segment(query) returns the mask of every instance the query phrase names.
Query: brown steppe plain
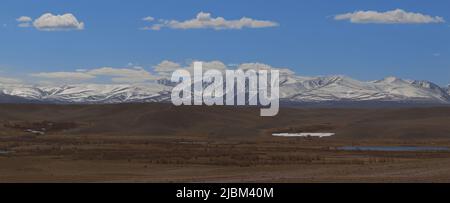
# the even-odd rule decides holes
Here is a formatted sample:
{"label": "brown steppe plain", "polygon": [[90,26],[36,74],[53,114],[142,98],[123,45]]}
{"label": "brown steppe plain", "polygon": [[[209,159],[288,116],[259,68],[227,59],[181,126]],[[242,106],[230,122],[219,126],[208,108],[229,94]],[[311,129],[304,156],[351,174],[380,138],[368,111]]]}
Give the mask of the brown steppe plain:
{"label": "brown steppe plain", "polygon": [[[221,182],[292,182],[296,183],[311,182],[450,182],[450,152],[401,152],[345,151],[338,149],[343,146],[428,146],[450,147],[450,107],[395,108],[282,108],[278,116],[271,118],[259,117],[259,108],[217,107],[175,107],[169,104],[74,105],[14,104],[0,104],[0,182]],[[273,132],[334,132],[335,136],[328,138],[294,138],[272,137]]]}

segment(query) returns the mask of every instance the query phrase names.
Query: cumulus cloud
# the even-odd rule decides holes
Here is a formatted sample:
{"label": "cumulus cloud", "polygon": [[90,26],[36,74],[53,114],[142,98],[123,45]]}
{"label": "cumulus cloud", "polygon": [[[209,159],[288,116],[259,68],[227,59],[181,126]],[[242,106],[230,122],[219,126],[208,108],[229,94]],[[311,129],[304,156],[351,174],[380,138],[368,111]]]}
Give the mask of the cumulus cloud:
{"label": "cumulus cloud", "polygon": [[243,71],[252,70],[258,71],[261,70],[270,70],[273,68],[269,65],[260,63],[243,63],[238,66],[238,69],[245,70]]}
{"label": "cumulus cloud", "polygon": [[[294,72],[288,68],[276,68],[266,64],[260,63],[249,63],[235,64],[227,65],[221,61],[215,60],[213,61],[201,61],[203,64],[202,68],[204,73],[209,70],[218,70],[224,73],[227,70],[234,70],[239,69],[244,71],[253,70],[257,71],[262,70],[268,70],[266,71],[275,70],[280,70],[280,76],[294,76],[296,72]],[[192,74],[194,69],[194,62],[190,63],[185,66],[181,65],[181,64],[166,60],[155,66],[153,70],[157,73],[159,77],[166,78],[170,77],[175,70],[182,69],[186,70]]]}
{"label": "cumulus cloud", "polygon": [[26,16],[22,16],[18,18],[17,17],[16,21],[19,22],[18,27],[30,27],[31,25],[31,23],[33,19],[30,17]]}
{"label": "cumulus cloud", "polygon": [[61,15],[55,15],[51,13],[48,13],[44,14],[33,22],[33,26],[39,30],[46,31],[59,31],[64,30],[62,31],[71,30],[83,30],[84,28],[84,22],[80,22],[73,14],[69,13],[68,13]]}
{"label": "cumulus cloud", "polygon": [[151,73],[147,71],[140,67],[128,68],[120,68],[104,67],[99,68],[91,69],[78,69],[73,72],[47,72],[31,74],[32,77],[36,77],[41,78],[53,80],[69,82],[78,82],[82,81],[98,79],[100,77],[109,77],[112,82],[123,83],[138,83],[155,80],[155,77]]}
{"label": "cumulus cloud", "polygon": [[203,62],[203,69],[206,70],[214,69],[223,71],[224,70],[228,69],[226,65],[223,62],[219,61],[215,60],[217,61]]}
{"label": "cumulus cloud", "polygon": [[157,65],[153,67],[154,72],[155,72],[162,76],[167,76],[171,75],[174,71],[182,68],[182,66],[178,63],[167,60],[165,60],[163,61]]}
{"label": "cumulus cloud", "polygon": [[387,24],[417,24],[440,23],[444,23],[445,21],[443,17],[435,16],[435,17],[419,13],[407,12],[401,9],[397,9],[390,11],[383,12],[371,11],[356,11],[352,13],[348,13],[336,15],[334,19],[337,20],[348,20],[353,23],[358,23],[362,24],[366,23]]}
{"label": "cumulus cloud", "polygon": [[22,16],[18,18],[15,20],[18,22],[31,22],[32,20],[32,18],[27,16]]}
{"label": "cumulus cloud", "polygon": [[[223,73],[225,73],[226,69],[227,70],[233,69],[229,67],[222,62],[217,60],[214,61],[200,61],[198,62],[202,62],[202,71],[205,72],[209,70],[217,70]],[[188,65],[188,66],[184,68],[186,70],[192,74],[194,74],[194,62],[193,62]],[[170,75],[172,74],[171,72]]]}
{"label": "cumulus cloud", "polygon": [[276,68],[266,64],[258,63],[243,63],[238,66],[238,69],[245,71],[252,70],[258,71],[261,70],[266,70],[268,71],[273,70],[277,70],[279,71],[281,76],[286,75],[295,75],[295,72],[287,68]]}
{"label": "cumulus cloud", "polygon": [[[185,66],[175,62],[167,60],[165,60],[153,67],[153,71],[160,77],[165,78],[167,78],[171,76],[173,72],[179,69],[184,69],[192,73],[193,73],[194,67],[194,62],[190,63]],[[230,68],[222,62],[217,60],[213,61],[202,61],[203,65],[202,68],[204,72],[205,72],[212,69],[218,70],[223,72],[228,69]]]}
{"label": "cumulus cloud", "polygon": [[[103,81],[107,79],[114,83],[139,83],[154,82],[160,79],[166,78],[166,79],[170,78],[173,72],[179,69],[183,69],[193,73],[193,63],[181,64],[169,60],[165,60],[153,67],[152,73],[141,67],[123,68],[103,67],[91,69],[77,69],[72,72],[47,72],[31,74],[32,77],[46,79],[51,82],[54,81],[58,82],[71,83],[76,82],[76,83],[85,81],[94,82]],[[280,70],[280,76],[287,75],[295,75],[295,73],[289,69],[285,68],[276,68],[266,64],[258,63],[243,63],[232,67],[227,65],[221,61],[216,60],[214,61],[203,61],[203,71],[205,72],[212,69],[224,72],[227,70],[233,70],[240,69],[246,71],[251,69],[256,71],[261,70]]]}
{"label": "cumulus cloud", "polygon": [[102,67],[104,68],[100,68],[87,71],[86,73],[91,75],[98,76],[111,76],[113,82],[117,82],[121,83],[126,82],[135,83],[139,83],[154,80],[155,78],[151,73],[145,70],[141,67],[127,68],[120,68]]}
{"label": "cumulus cloud", "polygon": [[0,83],[3,84],[17,84],[22,83],[22,80],[14,78],[4,77],[0,76]]}
{"label": "cumulus cloud", "polygon": [[41,73],[31,74],[31,76],[41,78],[54,80],[58,80],[77,81],[81,81],[86,80],[93,79],[96,77],[94,76],[86,73],[80,72],[45,72]]}
{"label": "cumulus cloud", "polygon": [[148,16],[141,19],[144,21],[151,22],[155,20],[155,18],[150,16]]}
{"label": "cumulus cloud", "polygon": [[160,19],[157,24],[145,27],[142,29],[149,30],[159,30],[165,27],[173,29],[211,29],[218,30],[233,29],[254,28],[258,28],[275,27],[280,25],[276,22],[264,20],[256,20],[251,18],[245,17],[235,20],[228,20],[222,17],[212,17],[211,13],[200,12],[194,19],[184,21],[172,20],[166,20]]}

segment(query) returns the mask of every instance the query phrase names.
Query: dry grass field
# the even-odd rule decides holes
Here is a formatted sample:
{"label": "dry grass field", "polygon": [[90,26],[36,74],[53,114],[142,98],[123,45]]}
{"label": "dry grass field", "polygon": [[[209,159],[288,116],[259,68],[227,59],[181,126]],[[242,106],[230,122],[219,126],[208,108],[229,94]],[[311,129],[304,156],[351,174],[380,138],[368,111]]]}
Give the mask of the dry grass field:
{"label": "dry grass field", "polygon": [[[335,109],[301,108],[283,108],[278,116],[273,118],[259,118],[259,109],[230,107],[174,107],[168,104],[77,105],[3,104],[0,109],[0,182],[297,182],[450,182],[450,152],[401,152],[345,151],[338,149],[343,146],[429,146],[450,147],[450,108],[443,107],[429,108],[403,108],[359,109],[339,108]],[[333,132],[337,135],[329,138],[294,138],[272,137],[273,132]]]}

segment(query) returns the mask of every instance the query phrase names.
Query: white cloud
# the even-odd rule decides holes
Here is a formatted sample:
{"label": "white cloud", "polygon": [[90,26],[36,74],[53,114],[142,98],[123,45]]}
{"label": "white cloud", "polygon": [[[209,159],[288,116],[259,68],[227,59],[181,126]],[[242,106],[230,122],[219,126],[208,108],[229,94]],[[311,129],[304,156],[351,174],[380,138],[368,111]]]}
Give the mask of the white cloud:
{"label": "white cloud", "polygon": [[[235,64],[227,65],[221,61],[216,60],[214,61],[201,61],[203,64],[202,68],[204,72],[214,69],[223,72],[227,70],[231,70],[240,69],[244,71],[253,70],[257,71],[262,70],[280,70],[280,75],[284,75],[286,76],[291,75],[295,75],[295,72],[287,68],[276,68],[266,64],[258,63],[251,63]],[[186,70],[192,74],[194,69],[193,62],[188,64],[187,66],[183,66],[177,63],[165,60],[156,66],[152,69],[161,77],[170,77],[175,70],[182,69]]]}
{"label": "white cloud", "polygon": [[27,16],[22,16],[18,18],[15,20],[18,22],[24,23],[22,22],[31,22],[32,20],[32,18]]}
{"label": "white cloud", "polygon": [[[184,69],[192,73],[193,73],[194,67],[194,66],[193,62],[184,67],[181,64],[167,60],[164,60],[159,64],[153,67],[153,71],[157,73],[159,76],[166,77],[171,76],[173,72],[179,69]],[[203,65],[202,67],[203,71],[205,71],[213,69],[221,71],[224,71],[228,69],[228,68],[223,62],[219,61],[215,60],[217,61],[202,61]]]}
{"label": "white cloud", "polygon": [[49,79],[58,79],[77,80],[86,80],[95,78],[95,76],[86,73],[80,72],[43,72],[45,73],[30,74],[34,77],[37,77]]}
{"label": "white cloud", "polygon": [[45,72],[41,73],[31,74],[31,76],[36,77],[48,79],[57,80],[75,81],[79,81],[93,79],[96,77],[94,76],[86,73],[80,72]]}
{"label": "white cloud", "polygon": [[179,64],[178,63],[167,60],[164,60],[159,64],[154,67],[153,66],[153,70],[157,73],[162,76],[167,76],[171,75],[174,71],[182,68],[183,67]]}
{"label": "white cloud", "polygon": [[445,21],[443,17],[435,16],[435,17],[419,13],[407,12],[401,9],[397,9],[390,11],[383,12],[371,11],[356,11],[352,13],[348,13],[336,15],[334,19],[337,20],[348,20],[353,23],[358,23],[362,24],[366,23],[389,24],[417,24],[440,23],[444,23]]}
{"label": "white cloud", "polygon": [[50,13],[45,13],[47,14],[44,14],[33,22],[33,26],[39,30],[46,31],[51,31],[72,30],[83,30],[84,28],[84,24],[83,22],[79,22],[75,16],[73,14],[69,13],[61,15],[54,15]]}
{"label": "white cloud", "polygon": [[239,64],[238,69],[240,69],[245,71],[249,70],[253,70],[257,71],[262,70],[269,70],[273,68],[269,65],[260,63],[244,63],[240,65]]}
{"label": "white cloud", "polygon": [[26,16],[22,16],[18,18],[17,17],[16,21],[19,22],[18,27],[24,27],[22,28],[29,27],[31,26],[31,23],[33,19],[30,17]]}
{"label": "white cloud", "polygon": [[35,77],[47,79],[68,82],[76,82],[90,80],[98,79],[98,77],[109,77],[112,82],[123,83],[138,83],[155,80],[155,77],[151,73],[147,71],[140,67],[127,68],[123,68],[101,67],[103,68],[89,69],[91,70],[83,69],[78,69],[73,72],[47,72],[31,74],[32,77]]}
{"label": "white cloud", "polygon": [[170,20],[157,20],[160,23],[149,26],[142,28],[145,30],[159,30],[165,27],[173,29],[208,29],[206,28],[217,30],[233,29],[254,28],[258,28],[275,27],[280,25],[276,22],[263,20],[257,20],[250,18],[246,17],[236,20],[228,20],[222,17],[212,17],[210,13],[201,12],[193,19],[184,21]]}
{"label": "white cloud", "polygon": [[139,83],[154,80],[155,78],[151,73],[145,70],[141,67],[125,68],[120,68],[102,67],[104,68],[100,68],[87,71],[86,73],[91,75],[98,76],[111,76],[113,82],[117,82],[121,83],[124,82]]}
{"label": "white cloud", "polygon": [[150,16],[148,16],[141,19],[144,21],[151,22],[155,20],[155,18]]}
{"label": "white cloud", "polygon": [[22,83],[22,80],[14,78],[2,77],[0,75],[0,83],[3,84],[17,84]]}
{"label": "white cloud", "polygon": [[[202,66],[203,71],[206,71],[214,69],[215,70],[224,71],[228,69],[229,69],[223,62],[215,60],[216,61],[202,61],[203,65]],[[194,65],[195,64],[191,63],[189,69],[192,69],[193,71]]]}
{"label": "white cloud", "polygon": [[[102,81],[105,79],[115,83],[138,83],[153,82],[162,78],[170,78],[172,74],[175,70],[182,69],[186,70],[192,73],[193,71],[193,62],[183,65],[169,60],[165,60],[153,67],[153,74],[141,67],[121,68],[104,67],[91,69],[78,69],[72,72],[47,72],[31,74],[32,77],[47,79],[48,80],[43,82],[58,82],[69,83],[86,81],[95,82]],[[223,72],[226,70],[230,70],[241,69],[245,71],[251,69],[256,70],[270,70],[272,69],[280,71],[280,75],[295,75],[294,72],[286,68],[275,68],[269,65],[258,63],[244,63],[231,67],[220,61],[216,60],[214,61],[203,61],[203,71],[207,71],[213,69]]]}
{"label": "white cloud", "polygon": [[244,71],[253,70],[257,71],[262,70],[268,70],[266,71],[274,70],[278,70],[280,71],[280,75],[295,75],[295,72],[287,68],[275,68],[269,65],[260,63],[243,63],[238,66],[238,69],[240,69]]}

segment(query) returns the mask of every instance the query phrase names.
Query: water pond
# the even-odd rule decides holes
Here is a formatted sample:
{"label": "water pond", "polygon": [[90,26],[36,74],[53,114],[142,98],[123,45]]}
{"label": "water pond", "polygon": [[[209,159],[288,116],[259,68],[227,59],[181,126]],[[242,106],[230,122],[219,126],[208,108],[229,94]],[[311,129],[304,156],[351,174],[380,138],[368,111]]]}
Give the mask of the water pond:
{"label": "water pond", "polygon": [[450,148],[446,147],[423,146],[343,146],[345,147],[340,147],[336,148],[339,150],[348,151],[376,151],[395,152],[450,152]]}

